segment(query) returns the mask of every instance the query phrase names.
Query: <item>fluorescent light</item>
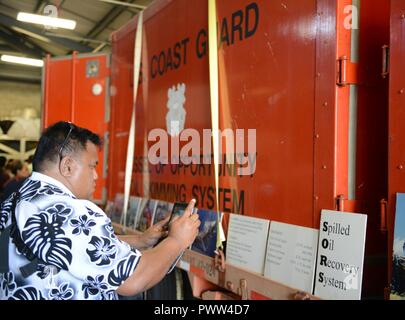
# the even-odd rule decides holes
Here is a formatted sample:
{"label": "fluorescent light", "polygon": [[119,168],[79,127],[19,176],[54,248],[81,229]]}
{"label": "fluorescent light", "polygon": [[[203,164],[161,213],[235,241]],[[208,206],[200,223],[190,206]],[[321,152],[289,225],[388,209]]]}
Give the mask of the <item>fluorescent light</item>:
{"label": "fluorescent light", "polygon": [[0,59],[1,61],[13,63],[21,64],[39,67],[43,67],[43,60],[27,58],[23,57],[8,55],[2,55]]}
{"label": "fluorescent light", "polygon": [[33,14],[23,12],[19,12],[17,16],[17,20],[27,22],[38,24],[46,25],[47,26],[57,27],[74,30],[76,26],[76,21],[72,20],[58,18]]}

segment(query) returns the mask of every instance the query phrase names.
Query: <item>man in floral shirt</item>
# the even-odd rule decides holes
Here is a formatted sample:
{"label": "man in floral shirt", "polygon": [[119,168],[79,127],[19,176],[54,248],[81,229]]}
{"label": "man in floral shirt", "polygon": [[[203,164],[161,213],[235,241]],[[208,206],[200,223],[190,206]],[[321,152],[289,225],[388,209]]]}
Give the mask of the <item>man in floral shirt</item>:
{"label": "man in floral shirt", "polygon": [[[94,191],[97,174],[95,169],[98,162],[98,150],[101,146],[100,137],[88,130],[66,122],[59,122],[48,128],[41,137],[34,157],[33,166],[34,172],[17,193],[8,198],[0,207],[0,261],[0,299],[24,300],[29,299],[89,299],[93,300],[108,299],[117,299],[117,293],[124,296],[137,294],[153,286],[162,279],[181,252],[191,245],[197,234],[200,222],[197,214],[191,214],[195,201],[191,201],[184,215],[171,223],[168,236],[157,246],[141,253],[138,249],[155,244],[162,233],[162,223],[146,232],[143,237],[133,238],[126,237],[124,242],[118,239],[113,230],[110,220],[103,211],[89,200]],[[10,233],[10,242],[5,240]]]}

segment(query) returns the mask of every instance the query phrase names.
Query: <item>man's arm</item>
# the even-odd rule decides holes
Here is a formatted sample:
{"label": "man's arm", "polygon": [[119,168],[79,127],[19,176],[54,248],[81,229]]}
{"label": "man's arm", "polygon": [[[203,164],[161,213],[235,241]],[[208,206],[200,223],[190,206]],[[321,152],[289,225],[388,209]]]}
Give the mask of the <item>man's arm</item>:
{"label": "man's arm", "polygon": [[127,243],[131,246],[141,251],[148,249],[152,247],[163,237],[167,236],[168,232],[164,228],[171,216],[168,217],[161,221],[155,224],[150,227],[144,232],[136,231],[136,234],[132,235],[117,235],[118,239]]}
{"label": "man's arm", "polygon": [[141,251],[145,250],[149,248],[145,243],[144,236],[143,238],[143,233],[139,232],[139,235],[138,233],[131,235],[116,235],[118,239],[129,244],[130,246],[135,248]]}
{"label": "man's arm", "polygon": [[118,288],[117,292],[121,295],[133,295],[146,290],[152,287],[164,277],[175,260],[185,249],[191,245],[198,233],[198,228],[201,223],[197,214],[192,214],[195,201],[192,200],[182,216],[174,220],[171,224],[168,237],[162,241],[159,245],[150,250],[144,251],[138,265],[130,277]]}

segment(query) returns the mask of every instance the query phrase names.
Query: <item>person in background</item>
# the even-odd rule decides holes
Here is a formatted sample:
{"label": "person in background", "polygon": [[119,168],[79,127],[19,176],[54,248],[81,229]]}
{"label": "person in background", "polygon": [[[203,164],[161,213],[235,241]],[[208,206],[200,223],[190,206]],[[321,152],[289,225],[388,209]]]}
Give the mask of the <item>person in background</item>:
{"label": "person in background", "polygon": [[13,177],[7,181],[4,185],[3,189],[3,193],[2,197],[0,201],[1,202],[5,201],[13,192],[18,191],[20,187],[21,187],[25,180],[30,174],[28,167],[26,163],[19,160],[14,160],[10,165],[10,169],[13,175]]}
{"label": "person in background", "polygon": [[14,177],[14,173],[13,175],[11,168],[12,169],[13,162],[16,160],[10,159],[6,162],[6,164],[4,168],[5,172],[8,176],[9,178],[6,182],[12,178]]}
{"label": "person in background", "polygon": [[10,178],[9,174],[6,171],[5,167],[6,163],[6,159],[4,156],[0,156],[0,203],[2,198],[4,186],[5,184]]}
{"label": "person in background", "polygon": [[0,255],[0,299],[21,300],[47,299],[68,300],[116,300],[119,296],[131,296],[149,289],[161,280],[171,269],[184,250],[189,247],[197,236],[200,222],[198,214],[192,212],[196,201],[191,201],[183,215],[172,221],[166,238],[157,245],[142,252],[138,249],[155,245],[165,232],[163,223],[156,224],[153,229],[149,229],[143,234],[143,238],[126,236],[124,243],[114,232],[111,221],[99,207],[89,200],[92,196],[98,176],[96,171],[99,150],[102,144],[99,136],[88,130],[67,122],[58,122],[45,130],[40,139],[34,157],[32,175],[26,180],[20,189],[0,205],[0,248],[7,248]]}
{"label": "person in background", "polygon": [[33,155],[29,156],[25,161],[27,163],[28,169],[30,173],[31,174],[33,170],[32,167]]}

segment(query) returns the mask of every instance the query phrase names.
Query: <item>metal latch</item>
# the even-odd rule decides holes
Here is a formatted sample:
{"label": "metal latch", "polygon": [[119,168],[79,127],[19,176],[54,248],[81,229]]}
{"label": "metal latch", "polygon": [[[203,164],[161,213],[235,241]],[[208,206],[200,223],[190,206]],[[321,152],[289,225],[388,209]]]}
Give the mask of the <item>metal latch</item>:
{"label": "metal latch", "polygon": [[357,84],[357,65],[356,63],[352,63],[347,56],[343,56],[337,59],[337,85],[340,86],[346,86],[352,84]]}
{"label": "metal latch", "polygon": [[310,300],[310,296],[307,292],[301,291],[297,291],[293,296],[293,300]]}
{"label": "metal latch", "polygon": [[382,48],[382,72],[381,74],[383,78],[385,78],[389,75],[390,59],[390,48],[388,45],[384,45]]}
{"label": "metal latch", "polygon": [[224,272],[226,267],[225,261],[225,257],[222,249],[218,248],[215,252],[214,263],[216,269],[220,272]]}
{"label": "metal latch", "polygon": [[387,231],[387,201],[386,199],[382,199],[381,201],[380,199],[380,228],[381,232],[386,233]]}
{"label": "metal latch", "polygon": [[249,296],[248,297],[247,280],[245,279],[241,279],[240,282],[240,286],[238,292],[241,297],[241,300],[248,300]]}

